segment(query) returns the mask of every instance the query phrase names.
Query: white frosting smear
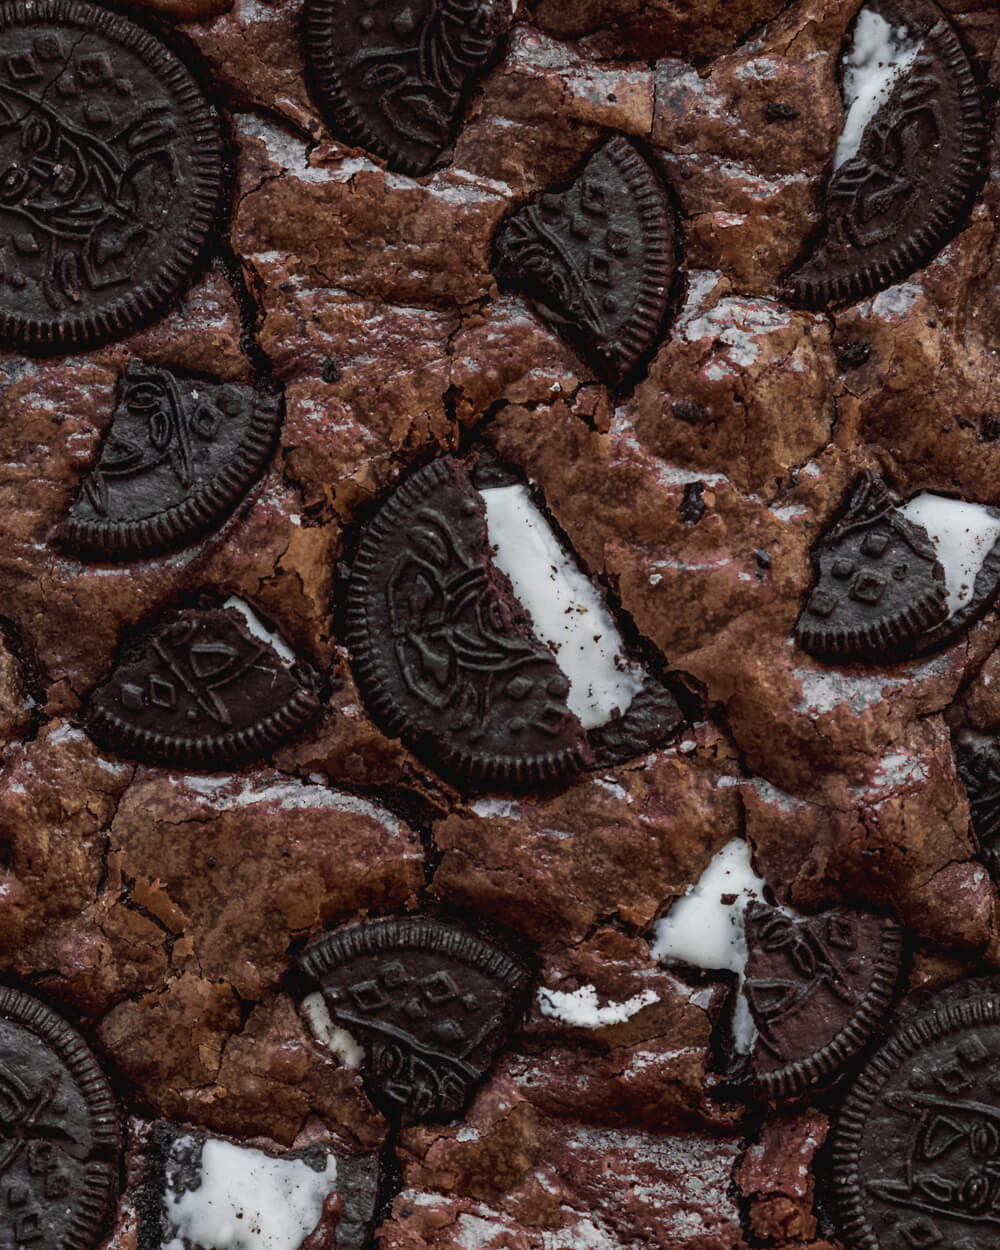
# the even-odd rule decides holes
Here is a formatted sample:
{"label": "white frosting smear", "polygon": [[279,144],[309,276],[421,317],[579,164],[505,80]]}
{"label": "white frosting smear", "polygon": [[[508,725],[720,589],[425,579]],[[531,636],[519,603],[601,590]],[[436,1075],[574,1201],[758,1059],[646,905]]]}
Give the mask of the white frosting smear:
{"label": "white frosting smear", "polygon": [[895,84],[911,67],[920,49],[921,41],[908,39],[906,27],[892,27],[880,14],[868,9],[862,9],[855,23],[852,46],[843,59],[843,77],[845,104],[847,112],[834,159],[834,170],[856,155],[860,147],[865,129],[888,99]]}
{"label": "white frosting smear", "polygon": [[589,984],[571,992],[556,991],[545,987],[538,988],[537,998],[541,1014],[581,1028],[601,1028],[625,1022],[644,1008],[659,1001],[659,996],[649,988],[625,1001],[599,1006],[596,986]]}
{"label": "white frosting smear", "polygon": [[1000,537],[1000,516],[985,506],[924,492],[915,496],[899,509],[902,514],[926,530],[944,570],[947,584],[949,615],[953,615],[972,599],[977,575],[986,557]]}
{"label": "white frosting smear", "polygon": [[744,926],[744,914],[749,901],[763,901],[764,880],[755,873],[750,862],[749,847],[743,838],[734,838],[713,857],[696,885],[692,886],[655,925],[651,955],[659,961],[675,961],[710,970],[727,970],[737,973],[740,979],[740,991],[736,998],[732,1025],[734,1042],[738,1051],[746,1054],[752,1047],[757,1032],[741,989],[748,955]]}
{"label": "white frosting smear", "polygon": [[324,998],[321,992],[315,992],[302,999],[300,1007],[317,1042],[335,1054],[343,1067],[350,1069],[360,1069],[364,1060],[364,1050],[354,1037],[345,1029],[336,1025],[332,1020]]}
{"label": "white frosting smear", "polygon": [[236,610],[244,619],[248,632],[259,640],[269,645],[290,665],[295,665],[297,660],[294,654],[277,632],[269,629],[249,605],[238,596],[231,596],[223,602],[223,607]]}
{"label": "white frosting smear", "polygon": [[170,1238],[163,1243],[163,1250],[183,1250],[183,1241],[202,1250],[298,1250],[302,1242],[319,1222],[325,1197],[336,1185],[336,1159],[329,1155],[325,1171],[317,1172],[301,1159],[274,1159],[262,1152],[209,1138],[204,1144],[201,1161],[200,1187],[175,1195],[169,1188],[163,1198]]}
{"label": "white frosting smear", "polygon": [[536,636],[554,649],[557,664],[570,683],[567,705],[586,730],[608,723],[617,708],[623,715],[644,683],[642,671],[624,657],[622,639],[598,591],[564,551],[548,523],[532,502],[526,485],[520,484],[481,490],[486,507],[488,534],[497,567],[507,575],[522,606],[531,614]]}

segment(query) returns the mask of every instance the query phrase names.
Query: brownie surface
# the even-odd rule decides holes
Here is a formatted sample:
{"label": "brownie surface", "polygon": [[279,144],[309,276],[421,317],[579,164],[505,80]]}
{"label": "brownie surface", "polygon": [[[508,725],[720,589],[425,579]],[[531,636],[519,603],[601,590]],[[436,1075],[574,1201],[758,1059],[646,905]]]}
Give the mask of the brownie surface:
{"label": "brownie surface", "polygon": [[[1000,502],[1000,269],[994,89],[1000,75],[1000,12],[986,0],[922,0],[912,22],[947,21],[983,110],[982,159],[937,248],[862,297],[810,308],[784,289],[826,236],[832,163],[845,118],[842,61],[862,6],[857,0],[521,0],[506,31],[463,84],[431,172],[412,178],[342,133],[309,74],[296,0],[168,0],[116,8],[184,63],[222,135],[222,203],[200,264],[167,311],[100,345],[27,355],[8,338],[0,360],[0,984],[36,997],[80,1032],[110,1081],[124,1122],[119,1205],[101,1229],[104,1250],[160,1250],[156,1178],[163,1125],[293,1159],[306,1150],[340,1151],[379,1193],[370,1219],[350,1211],[350,1250],[850,1249],[832,1180],[833,1133],[849,1090],[889,1024],[877,1023],[827,1083],[775,1105],[731,1052],[738,975],[655,959],[657,925],[733,839],[745,839],[772,905],[809,917],[840,911],[893,921],[903,942],[896,1008],[1000,965],[994,810],[1000,799],[1000,619],[983,578],[959,629],[915,656],[888,645],[830,657],[799,646],[795,629],[817,585],[818,553],[861,479],[882,481],[901,507],[923,493],[986,506]],[[373,706],[350,639],[349,590],[373,523],[401,486],[435,462],[461,465],[462,491],[523,482],[570,561],[595,585],[648,692],[576,749],[573,774],[476,788]],[[530,972],[530,990],[453,1118],[401,1124],[371,1090],[372,1071],[302,1005],[320,989],[298,963],[308,944],[360,921],[414,914],[473,933]],[[310,711],[238,756],[190,766],[88,733],[88,707],[166,621],[207,618],[235,597],[262,622],[238,644],[270,654],[253,690],[279,670]],[[498,278],[496,240],[506,224],[559,188],[589,234],[576,262],[601,300],[623,243],[587,224],[586,166],[612,140],[646,162],[677,226],[652,341],[610,380],[567,299]],[[265,412],[273,445],[188,526],[114,552],[65,540],[99,465],[132,466],[113,429],[129,377],[154,376],[178,397],[142,461],[166,486],[120,512],[154,517],[221,472],[225,451],[207,408]],[[208,650],[199,679],[211,683],[225,657]],[[401,1],[371,8],[389,23],[410,10]],[[476,564],[489,566],[476,502]],[[170,705],[172,734],[189,704]]]}

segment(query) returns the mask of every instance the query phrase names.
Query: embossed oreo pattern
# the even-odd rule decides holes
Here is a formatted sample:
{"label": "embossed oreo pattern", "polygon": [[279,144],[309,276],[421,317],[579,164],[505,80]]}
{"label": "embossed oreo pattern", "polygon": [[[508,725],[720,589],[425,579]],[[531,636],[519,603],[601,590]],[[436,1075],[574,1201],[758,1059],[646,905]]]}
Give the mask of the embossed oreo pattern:
{"label": "embossed oreo pattern", "polygon": [[0,1240],[12,1250],[29,1247],[57,1250],[86,1250],[97,1242],[115,1191],[120,1143],[118,1111],[108,1082],[80,1035],[34,997],[0,986]]}
{"label": "embossed oreo pattern", "polygon": [[556,324],[607,384],[615,389],[628,385],[663,332],[677,262],[678,240],[676,221],[661,175],[654,171],[635,146],[622,136],[614,136],[591,155],[571,183],[545,192],[507,218],[496,234],[493,266],[499,282],[508,289],[526,293],[553,313]]}
{"label": "embossed oreo pattern", "polygon": [[847,509],[822,536],[812,554],[817,573],[815,585],[794,630],[800,646],[820,657],[897,658],[917,645],[918,640],[947,616],[947,597],[944,571],[924,530],[898,512],[896,501],[880,478],[869,472],[855,481]]}
{"label": "embossed oreo pattern", "polygon": [[834,1177],[842,1234],[853,1250],[995,1250],[1000,1212],[1000,998],[986,992],[963,1001],[952,1000],[905,1019],[887,1043],[868,1064],[841,1111],[834,1143]]}
{"label": "embossed oreo pattern", "polygon": [[565,705],[570,685],[549,650],[534,637],[527,616],[490,562],[484,505],[459,461],[445,457],[412,474],[387,501],[365,531],[353,563],[347,603],[347,641],[361,692],[387,733],[400,735],[434,767],[479,785],[541,784],[562,779],[590,761],[583,728]]}
{"label": "embossed oreo pattern", "polygon": [[970,64],[954,29],[934,0],[868,0],[865,7],[922,42],[912,67],[901,76],[888,99],[868,125],[857,153],[834,171],[825,193],[825,232],[809,259],[789,277],[784,294],[791,300],[811,305],[858,298],[891,285],[928,261],[957,229],[981,176],[984,157],[985,126],[978,88]]}
{"label": "embossed oreo pattern", "polygon": [[250,634],[241,615],[231,608],[173,611],[120,663],[108,681],[92,694],[87,711],[87,727],[94,738],[123,753],[155,761],[206,767],[257,756],[287,737],[318,713],[320,705],[316,695],[269,645]]}
{"label": "embossed oreo pattern", "polygon": [[18,0],[0,5],[0,299],[0,338],[29,350],[89,344],[126,333],[160,313],[188,279],[209,236],[221,187],[221,139],[209,108],[188,70],[155,37],[119,15],[79,0]]}
{"label": "embossed oreo pattern", "polygon": [[271,453],[282,416],[279,401],[245,386],[215,384],[184,379],[133,360],[121,380],[114,420],[101,449],[98,463],[85,480],[64,528],[65,542],[83,552],[114,558],[134,556],[182,545],[206,531],[235,505],[262,471]]}
{"label": "embossed oreo pattern", "polygon": [[333,1019],[364,1044],[366,1054],[365,1079],[370,1096],[391,1114],[411,1120],[452,1116],[461,1110],[507,1036],[529,977],[526,969],[502,950],[459,927],[421,916],[366,921],[327,935],[310,945],[299,959],[303,969],[320,983]]}
{"label": "embossed oreo pattern", "polygon": [[876,916],[839,909],[803,919],[792,918],[777,908],[751,902],[746,913],[747,966],[744,992],[758,1032],[753,1055],[753,1078],[757,1094],[775,1099],[797,1095],[810,1086],[825,1084],[836,1078],[844,1063],[858,1053],[872,1038],[891,1002],[902,951],[902,935],[897,926]]}
{"label": "embossed oreo pattern", "polygon": [[408,174],[424,174],[437,160],[452,140],[467,85],[485,66],[510,23],[511,12],[509,0],[307,0],[304,49],[318,99],[331,118],[353,141],[384,157],[392,168]]}

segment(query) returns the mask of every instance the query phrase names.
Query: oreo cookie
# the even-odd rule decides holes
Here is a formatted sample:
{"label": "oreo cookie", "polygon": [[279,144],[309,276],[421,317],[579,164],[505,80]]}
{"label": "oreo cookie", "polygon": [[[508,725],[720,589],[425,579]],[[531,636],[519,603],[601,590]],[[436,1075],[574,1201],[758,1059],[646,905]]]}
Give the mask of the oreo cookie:
{"label": "oreo cookie", "polygon": [[0,986],[0,1222],[4,1244],[88,1250],[98,1242],[116,1190],[120,1145],[119,1114],[109,1083],[82,1038],[68,1024],[39,1001],[16,990]]}
{"label": "oreo cookie", "polygon": [[33,0],[32,4],[0,2],[0,222],[4,243],[0,256],[0,339],[29,351],[91,344],[122,335],[155,318],[183,288],[209,238],[222,189],[222,144],[212,111],[185,65],[153,35],[118,14],[80,0]]}
{"label": "oreo cookie", "polygon": [[364,0],[306,0],[304,46],[315,95],[328,119],[354,142],[385,158],[391,168],[407,174],[424,174],[437,162],[453,139],[464,99],[475,77],[483,71],[509,26],[512,12],[509,0],[390,0],[389,4]]}
{"label": "oreo cookie", "polygon": [[[809,305],[859,298],[892,285],[931,259],[956,231],[969,208],[983,172],[986,133],[980,96],[973,71],[954,28],[934,0],[867,0],[854,26],[854,45],[845,59],[844,87],[846,119],[825,193],[825,229],[806,261],[789,276],[782,293],[788,300]],[[866,98],[878,105],[870,117],[863,115]],[[882,79],[882,91],[872,91],[872,76]]]}
{"label": "oreo cookie", "polygon": [[147,1154],[146,1178],[137,1204],[140,1214],[137,1250],[159,1250],[168,1245],[178,1250],[230,1250],[234,1246],[296,1245],[296,1250],[357,1250],[371,1238],[379,1191],[379,1161],[376,1153],[353,1153],[336,1145],[316,1144],[278,1154],[167,1122],[158,1122],[153,1129]]}
{"label": "oreo cookie", "polygon": [[884,1046],[869,1061],[845,1103],[838,1120],[833,1147],[833,1175],[841,1232],[852,1250],[909,1250],[922,1247],[952,1247],[956,1250],[991,1250],[996,1245],[1000,1184],[1000,996],[984,986],[964,997],[946,991],[924,1009],[903,1019]]}
{"label": "oreo cookie", "polygon": [[101,447],[99,458],[71,507],[61,536],[68,545],[86,554],[115,560],[144,555],[190,543],[225,517],[258,478],[271,455],[282,416],[278,399],[245,386],[191,380],[133,359],[120,380],[114,419]]}
{"label": "oreo cookie", "polygon": [[776,1100],[798,1096],[811,1087],[829,1084],[839,1076],[843,1067],[872,1040],[892,1002],[902,951],[902,935],[897,925],[873,915],[839,909],[804,918],[791,917],[783,909],[752,901],[746,908],[744,924],[748,954],[743,991],[757,1031],[751,1062],[753,1089],[758,1096]]}
{"label": "oreo cookie", "polygon": [[458,926],[427,917],[411,916],[365,921],[328,934],[308,946],[298,960],[302,969],[319,983],[334,1022],[355,1037],[365,1049],[364,1077],[369,1096],[390,1116],[408,1121],[452,1117],[461,1111],[473,1089],[485,1075],[498,1049],[504,1044],[520,1010],[529,975],[525,966],[496,946]]}
{"label": "oreo cookie", "polygon": [[664,332],[678,262],[679,240],[677,224],[664,180],[631,141],[617,134],[592,153],[569,183],[548,190],[511,214],[499,227],[494,243],[494,272],[501,287],[535,299],[557,331],[563,334],[608,386],[620,390],[632,383]]}
{"label": "oreo cookie", "polygon": [[963,731],[958,734],[955,746],[957,773],[965,788],[969,802],[972,825],[980,844],[981,856],[995,879],[1000,878],[1000,739],[995,735],[975,734],[969,731]]}
{"label": "oreo cookie", "polygon": [[902,516],[896,499],[877,475],[867,471],[855,483],[846,509],[821,538],[812,552],[817,581],[794,629],[798,644],[820,658],[878,658],[897,655],[912,647],[920,635],[948,617],[946,576],[925,529]]}
{"label": "oreo cookie", "polygon": [[149,631],[126,647],[125,655],[108,680],[91,694],[86,713],[86,728],[97,741],[115,751],[154,762],[206,768],[263,755],[319,714],[315,677],[299,664],[278,637],[269,637],[249,609],[225,606],[217,608],[192,608],[169,612]]}
{"label": "oreo cookie", "polygon": [[537,637],[508,580],[491,561],[484,503],[460,461],[445,457],[413,473],[383,505],[364,531],[353,562],[347,598],[346,637],[361,693],[387,733],[400,736],[439,770],[478,786],[518,787],[559,782],[591,761],[585,731],[567,705],[570,685],[550,650]]}
{"label": "oreo cookie", "polygon": [[923,654],[943,647],[986,613],[1000,592],[1000,509],[924,492],[902,504],[876,475],[868,472],[856,482],[846,511],[820,539],[812,555],[818,573],[815,588],[795,628],[799,644],[821,658],[839,656],[887,661]]}

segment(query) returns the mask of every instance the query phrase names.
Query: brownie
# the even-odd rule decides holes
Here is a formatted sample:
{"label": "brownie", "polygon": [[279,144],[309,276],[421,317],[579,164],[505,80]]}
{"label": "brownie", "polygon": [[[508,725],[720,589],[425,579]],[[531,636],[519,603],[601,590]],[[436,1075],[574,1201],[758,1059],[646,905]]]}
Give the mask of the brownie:
{"label": "brownie", "polygon": [[993,1068],[1000,1017],[1000,509],[996,100],[1000,9],[980,0],[141,0],[0,0],[0,1130],[0,1244],[86,1250],[876,1250],[993,1245],[1000,1081]]}

